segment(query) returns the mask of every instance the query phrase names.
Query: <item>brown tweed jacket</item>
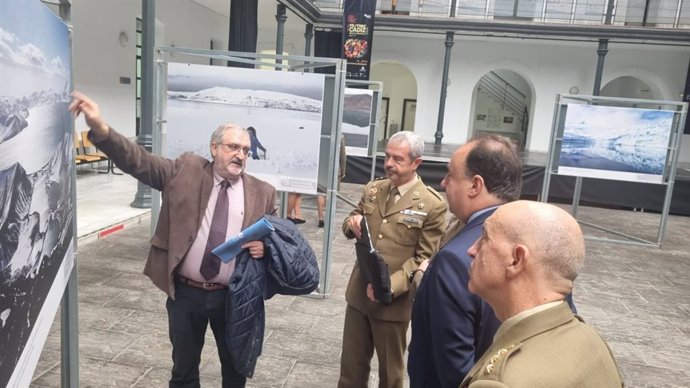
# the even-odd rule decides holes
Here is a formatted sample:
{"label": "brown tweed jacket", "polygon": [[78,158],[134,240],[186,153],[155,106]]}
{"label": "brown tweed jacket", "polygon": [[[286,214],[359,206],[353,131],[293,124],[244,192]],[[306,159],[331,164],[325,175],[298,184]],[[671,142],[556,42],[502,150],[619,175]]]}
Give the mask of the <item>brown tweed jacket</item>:
{"label": "brown tweed jacket", "polygon": [[[213,164],[206,159],[191,153],[186,153],[174,160],[154,155],[111,129],[107,138],[97,143],[98,148],[107,154],[118,168],[162,193],[162,203],[155,232],[150,241],[151,246],[144,272],[156,286],[174,298],[175,292],[173,276],[177,267],[184,258],[198,232],[213,185]],[[246,228],[266,214],[272,213],[275,209],[276,190],[271,185],[247,174],[243,174],[244,198],[244,217],[241,228]]]}

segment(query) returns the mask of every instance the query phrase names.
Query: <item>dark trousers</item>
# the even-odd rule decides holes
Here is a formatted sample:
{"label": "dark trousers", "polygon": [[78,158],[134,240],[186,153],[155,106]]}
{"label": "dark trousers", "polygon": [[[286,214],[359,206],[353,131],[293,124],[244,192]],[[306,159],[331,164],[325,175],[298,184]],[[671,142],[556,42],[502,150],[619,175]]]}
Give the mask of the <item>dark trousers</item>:
{"label": "dark trousers", "polygon": [[209,322],[214,335],[221,363],[223,388],[239,388],[245,386],[246,378],[236,371],[226,346],[225,335],[225,304],[227,289],[209,291],[185,285],[176,280],[176,296],[175,300],[168,298],[166,305],[168,313],[169,329],[169,334],[173,349],[172,353],[173,363],[172,376],[169,384],[169,388],[200,388],[199,373],[199,368],[206,330]]}

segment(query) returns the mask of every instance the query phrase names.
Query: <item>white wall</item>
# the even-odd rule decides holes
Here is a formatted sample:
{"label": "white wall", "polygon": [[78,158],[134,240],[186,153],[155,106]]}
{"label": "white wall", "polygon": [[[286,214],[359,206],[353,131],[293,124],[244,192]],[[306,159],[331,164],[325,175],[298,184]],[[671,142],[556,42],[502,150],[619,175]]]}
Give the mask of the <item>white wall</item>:
{"label": "white wall", "polygon": [[[157,0],[156,5],[156,20],[161,22],[163,26],[162,39],[155,39],[158,45],[204,49],[210,49],[210,39],[219,44],[221,50],[227,50],[229,25],[229,19],[225,16],[219,14],[188,0]],[[194,63],[209,64],[208,58],[198,58],[186,56],[180,58],[176,53],[174,60]]]}
{"label": "white wall", "polygon": [[[429,38],[414,37],[408,34],[398,34],[393,36],[378,34],[375,31],[371,64],[376,65],[382,62],[392,62],[400,64],[409,70],[416,81],[416,96],[417,102],[415,120],[415,132],[424,137],[425,141],[433,141],[433,134],[436,130],[436,122],[440,93],[443,51],[443,38],[434,35]],[[402,117],[402,98],[415,98],[415,97],[398,97],[396,102],[391,95],[390,106],[399,105],[399,107],[390,113],[389,126],[393,118],[400,126]],[[388,89],[395,90],[403,87],[403,79],[394,79],[384,83],[384,96],[388,96]],[[377,81],[381,80],[375,72],[370,78]],[[411,91],[406,93],[411,96]]]}
{"label": "white wall", "polygon": [[600,93],[602,96],[621,97],[641,99],[655,99],[652,88],[648,85],[634,77],[625,76],[616,79],[603,86]]}
{"label": "white wall", "polygon": [[[136,33],[136,18],[141,16],[141,0],[72,0],[74,82],[75,88],[88,94],[99,103],[104,117],[115,128],[126,136],[133,137],[135,133]],[[211,38],[227,46],[228,30],[228,18],[218,14],[187,0],[158,0],[156,4],[156,18],[163,26],[163,32],[156,37],[157,44],[208,49]],[[129,42],[123,47],[117,38],[123,30],[129,37]],[[185,61],[199,63],[208,63],[207,59],[185,57]],[[119,84],[119,77],[128,77],[132,82],[128,85]],[[85,129],[83,121],[79,120],[76,125],[77,130]],[[177,56],[171,60],[183,60]]]}
{"label": "white wall", "polygon": [[[138,0],[120,0],[115,8],[109,0],[72,0],[74,88],[88,94],[98,102],[103,115],[112,126],[128,136],[133,136],[135,131],[135,94],[136,18],[142,12]],[[129,37],[129,43],[124,47],[120,45],[118,37],[121,31],[125,31]],[[75,125],[77,131],[86,130],[84,122],[80,118]],[[119,85],[119,77],[128,77],[131,81],[130,85]]]}
{"label": "white wall", "polygon": [[[417,99],[417,82],[410,70],[401,64],[388,62],[372,64],[370,75],[370,79],[383,82],[383,90],[382,97],[389,97],[388,120],[388,138],[396,132],[402,130],[402,121],[403,103],[404,99]],[[382,128],[379,132],[380,139],[383,138],[384,132]]]}
{"label": "white wall", "polygon": [[[264,1],[258,2],[258,22],[257,51],[268,50],[275,51],[277,34],[277,22],[275,18],[277,11],[277,3],[273,1]],[[284,26],[283,47],[284,52],[293,55],[303,56],[305,52],[305,41],[304,33],[306,23],[288,9],[286,14],[287,18]],[[313,37],[310,51],[313,55]]]}

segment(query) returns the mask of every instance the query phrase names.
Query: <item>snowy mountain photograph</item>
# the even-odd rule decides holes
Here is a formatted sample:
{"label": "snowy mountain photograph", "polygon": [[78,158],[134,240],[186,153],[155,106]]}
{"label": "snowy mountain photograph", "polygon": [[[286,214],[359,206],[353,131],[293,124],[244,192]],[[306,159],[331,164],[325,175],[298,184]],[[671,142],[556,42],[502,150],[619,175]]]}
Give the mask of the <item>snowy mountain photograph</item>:
{"label": "snowy mountain photograph", "polygon": [[674,117],[674,111],[575,104],[568,104],[567,108],[559,161],[558,174],[608,179],[647,182],[662,182]]}
{"label": "snowy mountain photograph", "polygon": [[71,87],[71,54],[68,28],[39,0],[0,0],[0,136],[0,386],[28,386],[59,303],[74,262],[74,231],[75,213],[74,192],[75,188],[72,119],[68,111]]}
{"label": "snowy mountain photograph", "polygon": [[320,74],[276,71],[176,63],[168,63],[167,118],[167,145],[163,146],[169,158],[175,158],[185,152],[193,152],[210,159],[209,143],[212,132],[223,123],[232,122],[244,127],[253,127],[259,143],[258,155],[248,156],[247,172],[272,184],[277,190],[312,194],[316,192],[325,77]]}
{"label": "snowy mountain photograph", "polygon": [[366,156],[369,144],[370,125],[372,113],[373,99],[373,91],[371,90],[352,88],[345,88],[343,110],[342,132],[345,138],[347,155]]}

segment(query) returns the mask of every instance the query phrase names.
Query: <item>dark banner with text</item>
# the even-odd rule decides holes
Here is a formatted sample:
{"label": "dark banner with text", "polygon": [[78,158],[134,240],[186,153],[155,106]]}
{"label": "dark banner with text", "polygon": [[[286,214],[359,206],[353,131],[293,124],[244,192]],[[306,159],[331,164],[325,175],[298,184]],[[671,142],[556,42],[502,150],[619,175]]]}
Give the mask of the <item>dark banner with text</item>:
{"label": "dark banner with text", "polygon": [[376,7],[376,0],[346,0],[344,4],[343,31],[343,56],[347,61],[347,67],[346,78],[353,80],[368,80],[373,36],[374,19],[374,15]]}

